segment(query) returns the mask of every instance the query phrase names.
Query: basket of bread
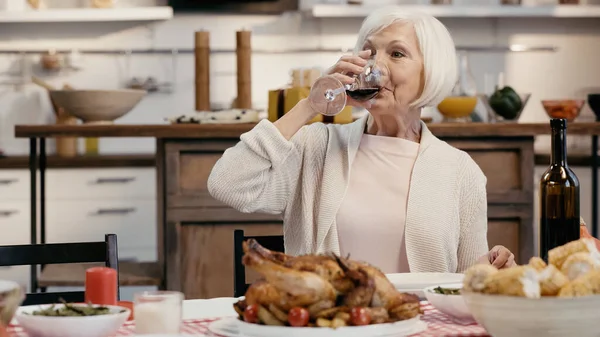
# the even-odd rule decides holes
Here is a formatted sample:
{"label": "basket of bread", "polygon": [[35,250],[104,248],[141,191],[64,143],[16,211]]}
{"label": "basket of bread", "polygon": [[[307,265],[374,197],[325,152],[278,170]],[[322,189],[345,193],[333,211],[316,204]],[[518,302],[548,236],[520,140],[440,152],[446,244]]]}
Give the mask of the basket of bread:
{"label": "basket of bread", "polygon": [[244,254],[242,262],[247,267],[259,273],[263,277],[249,286],[244,297],[234,304],[234,309],[238,313],[237,326],[240,333],[245,336],[287,336],[382,336],[386,335],[407,336],[426,329],[426,324],[420,320],[421,311],[419,298],[415,295],[399,292],[379,269],[369,264],[330,254],[292,256],[266,249],[253,239],[243,242]]}
{"label": "basket of bread", "polygon": [[483,326],[493,337],[517,337],[522,336],[533,337],[542,336],[547,337],[562,336],[591,337],[600,335],[600,254],[593,238],[582,238],[550,250],[548,256],[548,263],[538,257],[531,258],[528,264],[506,269],[498,270],[490,265],[480,264],[470,267],[465,273],[462,293],[466,303],[477,322]]}

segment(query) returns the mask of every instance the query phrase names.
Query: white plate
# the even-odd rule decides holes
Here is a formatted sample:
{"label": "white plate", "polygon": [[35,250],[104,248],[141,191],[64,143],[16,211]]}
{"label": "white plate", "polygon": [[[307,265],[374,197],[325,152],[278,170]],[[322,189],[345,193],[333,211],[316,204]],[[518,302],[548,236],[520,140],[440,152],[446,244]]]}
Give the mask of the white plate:
{"label": "white plate", "polygon": [[423,289],[431,286],[436,286],[442,284],[457,283],[461,283],[465,274],[457,273],[399,273],[395,274],[386,274],[391,283],[395,286],[396,289],[402,292],[415,294],[421,298],[425,298],[423,291]]}
{"label": "white plate", "polygon": [[221,298],[205,299],[185,300],[182,305],[183,319],[199,319],[219,317],[238,316],[232,305],[244,297],[240,298]]}
{"label": "white plate", "polygon": [[344,327],[335,329],[327,328],[319,328],[307,327],[303,328],[295,327],[285,327],[269,326],[247,323],[235,318],[227,318],[214,322],[209,325],[209,330],[214,333],[230,337],[318,337],[384,337],[391,336],[398,337],[407,336],[421,332],[427,329],[427,324],[420,320],[420,315],[412,319],[393,323],[383,324],[378,324],[356,327]]}

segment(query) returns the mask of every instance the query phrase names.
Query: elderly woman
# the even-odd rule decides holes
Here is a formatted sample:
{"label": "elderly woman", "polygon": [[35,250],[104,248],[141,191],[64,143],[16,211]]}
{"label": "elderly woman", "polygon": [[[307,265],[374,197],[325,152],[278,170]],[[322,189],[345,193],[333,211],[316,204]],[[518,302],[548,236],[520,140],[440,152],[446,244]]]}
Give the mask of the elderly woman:
{"label": "elderly woman", "polygon": [[373,58],[387,73],[378,95],[366,104],[349,99],[349,104],[366,108],[370,114],[350,124],[340,125],[317,123],[305,125],[318,114],[305,99],[274,123],[263,120],[250,131],[242,135],[239,143],[226,151],[213,168],[208,183],[208,188],[212,196],[242,212],[262,212],[283,215],[286,253],[294,255],[333,252],[371,263],[386,272],[460,272],[477,262],[491,263],[500,269],[514,265],[514,257],[505,247],[497,246],[488,252],[487,227],[486,177],[469,155],[436,138],[420,120],[421,108],[435,106],[450,93],[457,79],[455,48],[451,37],[444,25],[431,16],[409,14],[384,7],[365,19],[359,33],[354,56],[344,56],[328,71],[345,84],[353,83],[354,77],[347,75],[361,73],[369,58]]}

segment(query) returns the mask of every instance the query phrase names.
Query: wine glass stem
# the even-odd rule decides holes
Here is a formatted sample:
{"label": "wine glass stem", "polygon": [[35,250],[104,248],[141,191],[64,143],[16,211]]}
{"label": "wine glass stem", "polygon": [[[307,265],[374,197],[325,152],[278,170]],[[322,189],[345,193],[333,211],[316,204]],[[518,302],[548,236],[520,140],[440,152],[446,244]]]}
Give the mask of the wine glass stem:
{"label": "wine glass stem", "polygon": [[342,88],[334,89],[335,90],[329,89],[324,94],[327,101],[333,101],[337,95],[338,95],[344,92],[345,90],[345,89],[343,86]]}

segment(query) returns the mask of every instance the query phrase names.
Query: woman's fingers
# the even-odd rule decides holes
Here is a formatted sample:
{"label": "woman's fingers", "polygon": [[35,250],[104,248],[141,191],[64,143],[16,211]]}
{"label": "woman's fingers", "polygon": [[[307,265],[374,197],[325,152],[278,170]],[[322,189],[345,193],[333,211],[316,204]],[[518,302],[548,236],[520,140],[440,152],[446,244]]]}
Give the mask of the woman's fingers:
{"label": "woman's fingers", "polygon": [[505,266],[509,260],[512,254],[509,250],[505,249],[499,250],[497,255],[494,259],[492,263],[493,266],[499,269]]}
{"label": "woman's fingers", "polygon": [[362,72],[364,68],[367,64],[367,60],[370,58],[371,52],[370,50],[366,50],[358,53],[358,55],[346,55],[342,56],[334,66],[332,66],[328,72],[328,74],[339,73],[358,74]]}
{"label": "woman's fingers", "polygon": [[354,83],[355,79],[352,77],[338,73],[336,73],[330,74],[342,83],[342,84],[347,85]]}
{"label": "woman's fingers", "polygon": [[364,67],[365,66],[358,65],[349,61],[341,60],[340,60],[331,68],[329,72],[330,74],[334,73],[355,74],[359,74],[363,71]]}
{"label": "woman's fingers", "polygon": [[[371,50],[362,50],[364,51],[360,51],[358,54],[359,57],[365,60],[368,60],[371,56]],[[366,66],[366,61],[365,64]]]}

